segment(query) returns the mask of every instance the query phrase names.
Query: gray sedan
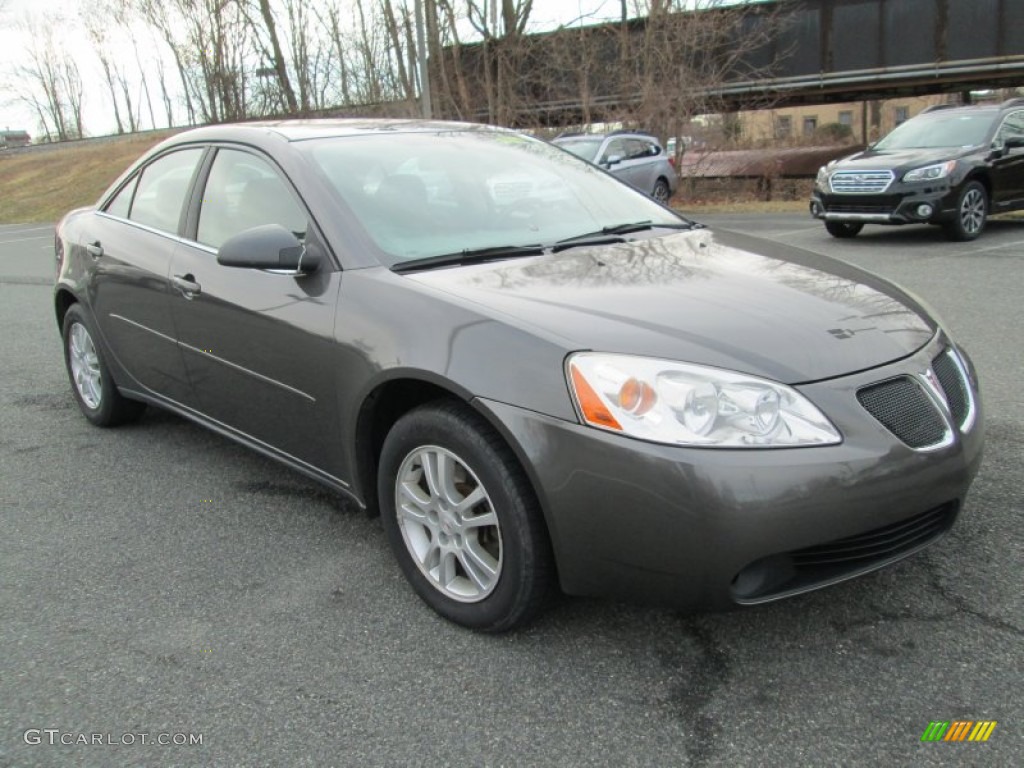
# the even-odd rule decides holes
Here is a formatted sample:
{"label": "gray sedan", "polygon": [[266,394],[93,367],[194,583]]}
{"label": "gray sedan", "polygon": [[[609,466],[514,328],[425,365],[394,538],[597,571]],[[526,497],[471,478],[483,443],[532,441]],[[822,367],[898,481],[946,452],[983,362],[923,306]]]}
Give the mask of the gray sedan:
{"label": "gray sedan", "polygon": [[676,191],[678,178],[670,157],[660,145],[655,137],[642,133],[618,131],[608,134],[576,134],[557,137],[552,143],[607,170],[611,174],[652,197],[659,202],[666,203]]}
{"label": "gray sedan", "polygon": [[170,410],[267,455],[337,490],[380,518],[400,568],[420,597],[443,617],[482,631],[506,631],[533,617],[556,585],[568,594],[615,596],[694,609],[751,605],[805,592],[883,567],[924,548],[953,526],[980,461],[984,426],[977,379],[969,359],[917,300],[881,279],[845,264],[689,222],[570,154],[514,132],[466,124],[326,121],[208,127],[180,134],[156,147],[125,172],[93,207],[70,212],[57,227],[55,307],[73,392],[84,417],[101,427],[140,418],[147,405]]}

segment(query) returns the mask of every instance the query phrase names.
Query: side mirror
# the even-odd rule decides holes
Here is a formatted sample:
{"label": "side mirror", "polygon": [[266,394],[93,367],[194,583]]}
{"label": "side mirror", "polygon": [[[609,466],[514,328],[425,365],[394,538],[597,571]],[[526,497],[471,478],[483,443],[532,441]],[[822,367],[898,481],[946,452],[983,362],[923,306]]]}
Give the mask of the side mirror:
{"label": "side mirror", "polygon": [[314,271],[319,266],[319,258],[309,252],[294,234],[278,224],[269,224],[246,230],[230,238],[221,245],[217,255],[217,262],[225,266],[259,269],[284,270],[300,274]]}
{"label": "side mirror", "polygon": [[621,163],[624,158],[620,155],[611,155],[605,159],[602,163],[605,167],[610,167],[617,164]]}
{"label": "side mirror", "polygon": [[1008,145],[1002,138],[996,138],[992,140],[990,147],[991,156],[997,158],[1001,157],[1005,154]]}

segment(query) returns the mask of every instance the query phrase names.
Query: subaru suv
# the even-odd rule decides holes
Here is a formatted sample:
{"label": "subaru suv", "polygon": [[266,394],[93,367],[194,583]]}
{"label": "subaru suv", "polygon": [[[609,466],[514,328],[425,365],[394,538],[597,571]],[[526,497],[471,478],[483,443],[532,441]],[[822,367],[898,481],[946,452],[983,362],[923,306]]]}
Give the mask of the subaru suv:
{"label": "subaru suv", "polygon": [[654,136],[640,132],[617,131],[605,134],[564,134],[553,140],[555,145],[607,170],[612,174],[663,204],[667,202],[675,191],[677,183],[677,176],[668,156]]}
{"label": "subaru suv", "polygon": [[831,162],[819,170],[810,204],[811,215],[824,221],[828,233],[837,238],[855,237],[867,223],[889,225],[924,223],[942,226],[949,240],[973,240],[982,233],[989,215],[1024,208],[1024,98],[1014,98],[1000,105],[972,106],[938,105],[927,108],[863,151]]}

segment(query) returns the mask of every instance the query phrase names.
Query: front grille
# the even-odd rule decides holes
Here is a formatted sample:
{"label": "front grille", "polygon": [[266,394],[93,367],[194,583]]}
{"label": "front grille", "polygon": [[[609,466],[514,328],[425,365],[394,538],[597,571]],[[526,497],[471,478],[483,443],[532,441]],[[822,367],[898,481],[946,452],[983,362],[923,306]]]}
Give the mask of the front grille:
{"label": "front grille", "polygon": [[952,350],[947,350],[932,361],[933,370],[945,396],[951,414],[955,422],[959,427],[964,428],[970,413],[970,397],[967,387],[967,383],[962,376],[960,368],[952,358]]}
{"label": "front grille", "polygon": [[853,536],[791,552],[792,561],[797,570],[837,565],[850,566],[867,565],[913,549],[931,540],[949,527],[955,504],[950,503],[927,511],[906,520]]}
{"label": "front grille", "polygon": [[947,427],[935,404],[917,383],[909,377],[899,377],[861,388],[857,393],[857,398],[869,413],[905,444],[918,449],[939,445],[947,439]]}
{"label": "front grille", "polygon": [[826,210],[830,213],[857,213],[878,214],[887,215],[892,213],[893,209],[891,206],[883,205],[856,205],[834,204],[827,206]]}
{"label": "front grille", "polygon": [[893,172],[885,169],[880,171],[838,171],[832,174],[830,181],[830,186],[833,193],[840,194],[881,194],[886,191],[894,178]]}
{"label": "front grille", "polygon": [[737,603],[750,604],[773,600],[783,596],[822,587],[890,564],[921,549],[935,540],[951,527],[957,515],[958,503],[952,501],[900,521],[848,537],[759,559],[746,566],[734,577],[731,590]]}

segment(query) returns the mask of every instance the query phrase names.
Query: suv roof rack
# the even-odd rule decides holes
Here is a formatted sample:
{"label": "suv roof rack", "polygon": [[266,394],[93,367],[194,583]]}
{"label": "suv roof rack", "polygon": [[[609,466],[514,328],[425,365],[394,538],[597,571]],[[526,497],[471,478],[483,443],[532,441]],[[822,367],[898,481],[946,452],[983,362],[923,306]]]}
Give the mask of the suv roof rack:
{"label": "suv roof rack", "polygon": [[953,103],[946,103],[942,104],[936,104],[925,107],[919,114],[923,114],[946,109],[958,108],[970,105],[965,105]]}
{"label": "suv roof rack", "polygon": [[554,137],[557,139],[573,137],[581,137],[591,135],[585,132],[563,132]]}
{"label": "suv roof rack", "polygon": [[634,135],[641,135],[651,137],[655,135],[647,131],[641,130],[619,129],[608,133],[609,136],[620,135],[625,135],[629,134]]}
{"label": "suv roof rack", "polygon": [[1000,106],[1000,108],[1024,107],[1024,97],[1013,97],[1003,102]]}

